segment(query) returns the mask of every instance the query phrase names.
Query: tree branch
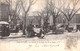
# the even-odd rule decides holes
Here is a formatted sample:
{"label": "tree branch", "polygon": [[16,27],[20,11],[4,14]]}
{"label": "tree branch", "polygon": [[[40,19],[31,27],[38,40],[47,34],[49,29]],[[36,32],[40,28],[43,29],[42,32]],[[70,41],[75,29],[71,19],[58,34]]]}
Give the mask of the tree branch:
{"label": "tree branch", "polygon": [[80,7],[79,9],[75,11],[72,15],[70,19],[71,20],[76,13],[80,10]]}

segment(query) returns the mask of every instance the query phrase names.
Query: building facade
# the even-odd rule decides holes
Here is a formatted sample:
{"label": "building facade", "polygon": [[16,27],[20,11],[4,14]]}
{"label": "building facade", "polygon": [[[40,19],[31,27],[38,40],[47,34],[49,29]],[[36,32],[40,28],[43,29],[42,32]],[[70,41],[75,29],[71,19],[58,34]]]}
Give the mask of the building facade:
{"label": "building facade", "polygon": [[0,3],[0,21],[7,21],[8,23],[9,19],[9,5],[4,3]]}
{"label": "building facade", "polygon": [[[75,14],[73,18],[71,19],[70,24],[73,24],[80,25],[80,14]],[[57,16],[56,23],[57,24],[63,23],[63,19],[67,25],[68,22],[65,16],[64,15],[60,15],[58,18]],[[49,21],[51,26],[52,24],[53,26],[53,17],[49,17],[51,18],[49,20],[51,21]]]}

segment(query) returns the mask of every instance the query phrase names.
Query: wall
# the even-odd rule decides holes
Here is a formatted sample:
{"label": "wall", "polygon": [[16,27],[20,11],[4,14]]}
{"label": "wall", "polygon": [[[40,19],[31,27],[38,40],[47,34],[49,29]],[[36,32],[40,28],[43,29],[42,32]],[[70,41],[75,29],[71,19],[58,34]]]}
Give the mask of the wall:
{"label": "wall", "polygon": [[1,3],[0,6],[1,4],[0,9],[1,7],[0,11],[1,17],[0,16],[1,20],[2,21],[10,21],[8,20],[9,16],[9,5],[5,4],[6,3]]}

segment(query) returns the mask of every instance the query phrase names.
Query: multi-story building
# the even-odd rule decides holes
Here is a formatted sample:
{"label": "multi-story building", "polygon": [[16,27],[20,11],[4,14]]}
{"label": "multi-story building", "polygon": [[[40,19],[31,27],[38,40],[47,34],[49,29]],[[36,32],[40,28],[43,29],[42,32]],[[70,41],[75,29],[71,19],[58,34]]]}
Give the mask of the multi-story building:
{"label": "multi-story building", "polygon": [[[73,18],[71,19],[70,24],[76,24],[80,25],[80,14],[75,14]],[[63,21],[64,19],[66,24],[68,22],[66,18],[66,17],[61,15],[61,16],[58,17],[56,21],[58,23],[63,23]]]}
{"label": "multi-story building", "polygon": [[[75,14],[73,18],[71,19],[70,24],[72,26],[75,28],[80,29],[80,14]],[[56,22],[56,24],[64,24],[64,20],[65,22],[65,24],[68,25],[68,21],[64,15],[59,15],[61,16],[57,17]],[[50,17],[50,22],[49,20],[50,25],[53,25],[53,17]]]}
{"label": "multi-story building", "polygon": [[0,21],[7,21],[8,23],[9,19],[8,21],[9,17],[9,5],[4,3],[0,3]]}

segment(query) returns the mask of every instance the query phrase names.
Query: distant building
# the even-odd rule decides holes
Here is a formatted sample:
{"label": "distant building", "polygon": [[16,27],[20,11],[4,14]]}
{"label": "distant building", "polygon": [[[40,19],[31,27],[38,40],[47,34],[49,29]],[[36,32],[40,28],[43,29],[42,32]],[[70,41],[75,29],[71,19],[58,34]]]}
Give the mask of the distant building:
{"label": "distant building", "polygon": [[7,21],[8,23],[9,19],[9,5],[4,3],[0,3],[0,21]]}
{"label": "distant building", "polygon": [[[26,25],[27,25],[32,22],[33,25],[38,25],[39,24],[38,21],[40,17],[39,16],[27,16],[26,21]],[[37,17],[37,19],[35,18]]]}
{"label": "distant building", "polygon": [[[39,16],[27,16],[26,21],[27,26],[30,22],[31,20],[32,22],[33,25],[38,25],[39,24],[38,21],[40,18]],[[75,15],[70,22],[72,23],[70,24],[80,25],[80,14],[75,14]],[[66,24],[67,24],[68,21],[67,20],[65,16],[64,15],[60,15],[56,20],[56,24],[62,24],[63,22],[63,18]],[[48,23],[49,21],[50,25],[53,25],[53,17],[51,17],[53,16],[49,17]],[[37,18],[37,19],[36,20],[36,18]]]}
{"label": "distant building", "polygon": [[[70,24],[73,24],[80,25],[80,14],[75,14],[73,18],[72,18],[70,22],[72,23]],[[59,15],[61,16],[57,17],[56,21],[56,25],[58,22],[59,24],[64,22],[63,21],[64,18],[66,25],[68,21],[67,20],[65,16],[63,15]],[[50,25],[53,25],[53,17],[50,17]]]}

